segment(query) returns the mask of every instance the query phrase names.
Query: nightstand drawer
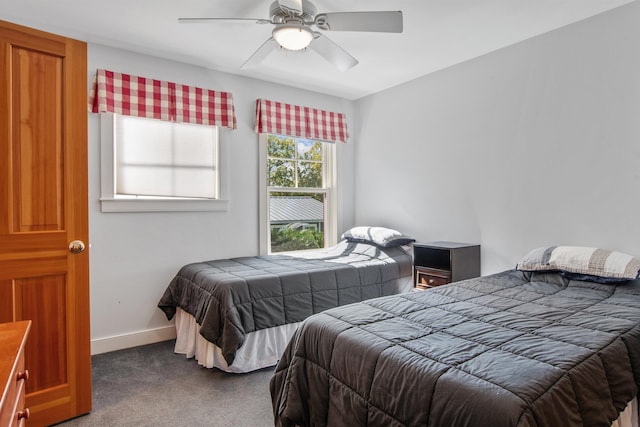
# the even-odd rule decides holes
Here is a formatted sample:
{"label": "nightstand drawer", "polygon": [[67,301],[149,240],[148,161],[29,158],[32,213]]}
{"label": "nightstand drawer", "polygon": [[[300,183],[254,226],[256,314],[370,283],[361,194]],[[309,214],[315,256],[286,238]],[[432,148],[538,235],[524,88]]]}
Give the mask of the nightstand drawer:
{"label": "nightstand drawer", "polygon": [[430,288],[446,284],[450,282],[450,275],[448,271],[435,269],[423,268],[416,267],[416,286],[422,288]]}

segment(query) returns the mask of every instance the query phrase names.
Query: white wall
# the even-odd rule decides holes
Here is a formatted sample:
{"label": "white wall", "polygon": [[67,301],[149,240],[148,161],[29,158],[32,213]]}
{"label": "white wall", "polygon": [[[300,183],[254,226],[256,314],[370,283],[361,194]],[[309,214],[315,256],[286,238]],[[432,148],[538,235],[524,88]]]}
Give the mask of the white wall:
{"label": "white wall", "polygon": [[587,245],[619,250],[640,256],[640,37],[640,3],[636,2],[609,12],[356,101],[356,224],[386,224],[414,236],[420,241],[446,240],[481,243],[483,275],[514,267],[520,257],[534,247],[556,244]]}
{"label": "white wall", "polygon": [[[89,113],[89,196],[91,291],[91,323],[92,351],[96,353],[168,338],[173,333],[170,324],[156,305],[165,288],[178,269],[184,264],[201,260],[258,254],[258,137],[254,130],[256,98],[263,98],[346,113],[351,131],[353,127],[353,102],[320,94],[223,73],[99,45],[91,44],[89,48],[88,68],[89,82],[93,81],[95,70],[99,68],[229,92],[233,94],[238,124],[238,130],[221,130],[221,157],[227,162],[223,174],[227,184],[230,207],[227,212],[121,213],[101,213],[100,208],[100,120],[98,115]],[[340,200],[338,232],[353,225],[354,210],[352,197],[354,179],[352,168],[355,143],[353,137],[348,144],[338,144]]]}
{"label": "white wall", "polygon": [[89,114],[91,309],[93,352],[100,352],[168,337],[172,329],[155,303],[180,265],[197,260],[258,254],[258,137],[253,131],[255,98],[267,98],[347,113],[352,141],[339,147],[341,183],[339,233],[354,224],[387,225],[415,236],[419,241],[448,240],[481,243],[483,275],[513,267],[521,256],[534,247],[552,244],[570,244],[606,247],[640,255],[640,226],[636,219],[640,206],[640,28],[640,3],[634,3],[354,102],[96,45],[89,45],[89,79],[100,68],[233,92],[239,129],[221,132],[222,153],[228,164],[229,212],[187,213],[100,213],[99,118]]}

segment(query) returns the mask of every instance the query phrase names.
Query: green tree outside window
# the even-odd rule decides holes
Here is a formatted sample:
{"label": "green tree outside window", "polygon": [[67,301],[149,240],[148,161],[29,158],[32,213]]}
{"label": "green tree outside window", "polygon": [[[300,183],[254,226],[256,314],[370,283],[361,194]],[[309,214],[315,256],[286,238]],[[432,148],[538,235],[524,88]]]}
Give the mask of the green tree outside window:
{"label": "green tree outside window", "polygon": [[[283,189],[324,189],[323,177],[324,173],[324,147],[322,142],[270,134],[267,139],[268,143],[268,186]],[[299,200],[313,198],[324,206],[325,196],[324,192],[305,192],[297,193],[285,191],[270,191],[269,197],[282,197],[287,196],[291,203],[291,221],[287,223],[280,222],[276,224],[271,221],[271,251],[275,252],[319,248],[324,247],[324,217],[303,221],[304,214],[295,212],[295,199]]]}

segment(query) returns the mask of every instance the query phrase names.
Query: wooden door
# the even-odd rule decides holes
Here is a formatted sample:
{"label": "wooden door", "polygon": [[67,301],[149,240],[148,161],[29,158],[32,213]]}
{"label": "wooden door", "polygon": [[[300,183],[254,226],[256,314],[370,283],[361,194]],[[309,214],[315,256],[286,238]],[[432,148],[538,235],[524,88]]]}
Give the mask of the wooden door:
{"label": "wooden door", "polygon": [[88,412],[91,408],[91,377],[89,311],[89,252],[71,253],[69,243],[78,239],[88,245],[87,170],[87,71],[85,43],[0,21],[0,322],[32,320],[32,328],[25,354],[30,377],[27,383],[26,403],[30,410],[29,427],[47,425]]}

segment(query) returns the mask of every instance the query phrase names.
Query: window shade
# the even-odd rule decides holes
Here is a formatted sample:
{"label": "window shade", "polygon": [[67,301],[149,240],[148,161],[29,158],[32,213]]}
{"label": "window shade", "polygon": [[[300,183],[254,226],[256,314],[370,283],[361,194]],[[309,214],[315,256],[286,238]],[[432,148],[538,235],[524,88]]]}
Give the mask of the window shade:
{"label": "window shade", "polygon": [[181,123],[158,121],[120,115],[115,117],[115,145],[116,195],[170,197],[217,198],[217,153],[216,142],[217,128]]}
{"label": "window shade", "polygon": [[348,138],[347,125],[345,115],[341,113],[330,112],[308,107],[294,105],[261,99],[257,99],[256,106],[256,124],[255,129],[257,133],[270,133],[296,137],[302,137],[317,140],[333,142],[346,142]]}
{"label": "window shade", "polygon": [[116,114],[158,119],[168,121],[220,126],[233,129],[237,127],[234,107],[231,93],[216,91],[169,82],[98,69],[96,73],[89,100],[89,111],[96,113],[112,112]]}

